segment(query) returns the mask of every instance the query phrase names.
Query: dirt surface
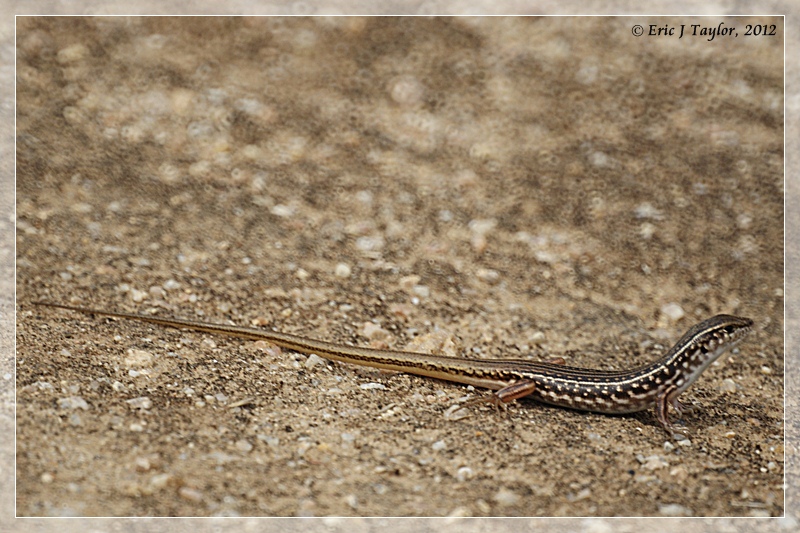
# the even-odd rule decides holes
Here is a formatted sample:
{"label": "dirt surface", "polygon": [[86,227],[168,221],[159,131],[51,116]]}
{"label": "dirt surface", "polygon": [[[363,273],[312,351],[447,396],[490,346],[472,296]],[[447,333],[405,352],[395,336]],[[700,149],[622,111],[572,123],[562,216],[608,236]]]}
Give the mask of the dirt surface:
{"label": "dirt surface", "polygon": [[[58,19],[19,19],[17,69],[17,515],[258,516],[362,515],[367,516],[775,516],[783,514],[783,29],[781,19],[718,19],[740,31],[739,38],[633,37],[633,24],[703,24],[695,19]],[[247,325],[255,324],[340,343],[430,350],[476,358],[565,358],[570,365],[617,370],[655,359],[695,322],[721,312],[753,317],[756,331],[731,357],[711,367],[686,395],[699,408],[681,419],[689,440],[669,438],[650,411],[617,417],[569,411],[520,400],[503,413],[480,407],[453,409],[478,391],[450,383],[311,359],[262,344],[33,307],[43,300]],[[776,37],[745,37],[746,23],[777,23]]]}

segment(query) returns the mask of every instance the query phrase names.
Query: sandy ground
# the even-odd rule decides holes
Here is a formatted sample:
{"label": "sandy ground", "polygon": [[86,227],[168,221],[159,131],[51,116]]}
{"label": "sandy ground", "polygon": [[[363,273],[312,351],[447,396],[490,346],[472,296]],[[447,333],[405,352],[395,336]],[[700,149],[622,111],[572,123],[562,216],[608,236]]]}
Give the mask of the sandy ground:
{"label": "sandy ground", "polygon": [[[19,20],[17,67],[17,514],[25,516],[323,516],[782,516],[784,501],[783,221],[783,26],[779,18],[775,37],[746,37],[744,25],[766,20],[720,19],[740,32],[739,37],[633,37],[632,24],[691,25],[694,19],[68,19]],[[669,439],[650,412],[618,417],[568,411],[521,400],[502,413],[479,407],[454,416],[453,407],[479,391],[435,380],[323,362],[261,344],[103,319],[30,306],[39,299],[248,325],[256,324],[341,343],[431,350],[477,358],[566,358],[569,364],[614,370],[652,361],[695,322],[722,311],[753,317],[756,331],[731,357],[709,369],[687,395],[699,408],[682,419],[689,440]]]}

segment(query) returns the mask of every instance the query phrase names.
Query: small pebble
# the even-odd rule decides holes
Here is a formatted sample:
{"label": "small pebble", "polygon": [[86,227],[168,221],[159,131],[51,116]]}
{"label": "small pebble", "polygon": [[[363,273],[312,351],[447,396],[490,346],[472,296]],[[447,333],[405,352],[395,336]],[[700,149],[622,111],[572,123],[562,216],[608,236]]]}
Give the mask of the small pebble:
{"label": "small pebble", "polygon": [[469,508],[461,506],[463,507],[457,507],[447,514],[447,518],[459,518],[472,517],[473,515],[469,509]]}
{"label": "small pebble", "polygon": [[500,273],[496,270],[484,268],[479,268],[476,272],[476,277],[480,280],[489,284],[495,284],[499,282],[500,278]]}
{"label": "small pebble", "polygon": [[134,289],[130,291],[131,298],[134,302],[139,303],[143,302],[147,297],[147,293],[145,291],[141,291],[137,289]]}
{"label": "small pebble", "polygon": [[325,360],[315,354],[311,354],[306,360],[303,366],[308,369],[310,369],[318,365],[325,363]]}
{"label": "small pebble", "polygon": [[693,516],[693,512],[689,508],[679,504],[659,504],[658,508],[661,515],[674,517],[681,516]]}
{"label": "small pebble", "polygon": [[126,400],[130,407],[136,409],[150,409],[152,406],[152,401],[147,397],[140,397]]}
{"label": "small pebble", "polygon": [[350,278],[352,271],[350,266],[344,263],[338,263],[335,268],[335,276],[341,278]]}
{"label": "small pebble", "polygon": [[428,298],[430,295],[430,290],[428,286],[422,285],[416,285],[413,289],[413,293],[421,298]]}
{"label": "small pebble", "polygon": [[444,414],[444,417],[446,420],[455,421],[463,419],[469,417],[471,414],[470,410],[465,408],[461,405],[456,404],[447,409]]}
{"label": "small pebble", "polygon": [[644,469],[652,471],[663,468],[669,466],[668,462],[662,457],[657,455],[646,457],[643,466]]}
{"label": "small pebble", "polygon": [[259,434],[257,438],[272,448],[278,448],[280,445],[280,438],[268,435]]}
{"label": "small pebble", "polygon": [[358,250],[366,252],[375,251],[379,251],[383,249],[385,245],[385,242],[382,236],[365,236],[357,238],[355,245]]}
{"label": "small pebble", "polygon": [[474,471],[469,467],[462,467],[458,469],[456,475],[456,479],[460,482],[464,482],[473,479],[474,475]]}
{"label": "small pebble", "polygon": [[494,229],[497,225],[497,219],[475,219],[470,221],[468,226],[471,231],[476,234],[484,235],[488,233]]}
{"label": "small pebble", "polygon": [[192,488],[186,487],[181,487],[178,492],[181,497],[186,500],[191,502],[198,503],[203,500],[203,493],[198,490]]}
{"label": "small pebble", "polygon": [[240,439],[242,440],[238,440],[235,444],[236,449],[242,452],[246,453],[250,452],[253,448],[253,445],[248,441],[244,439]]}
{"label": "small pebble", "polygon": [[282,218],[286,218],[291,217],[294,213],[294,209],[285,205],[279,204],[274,206],[270,210],[271,214]]}
{"label": "small pebble", "polygon": [[581,490],[575,494],[567,496],[567,501],[574,502],[585,500],[591,498],[591,489],[587,487]]}
{"label": "small pebble", "polygon": [[77,396],[71,396],[73,397],[62,398],[57,401],[59,408],[64,409],[77,409],[88,410],[89,407],[87,402],[81,397]]}
{"label": "small pebble", "polygon": [[137,349],[129,349],[123,363],[128,368],[141,367],[149,367],[153,364],[154,357],[152,354],[146,351]]}
{"label": "small pebble", "polygon": [[139,457],[134,460],[134,463],[137,471],[144,472],[149,471],[152,467],[151,463],[149,459],[145,457]]}
{"label": "small pebble", "polygon": [[679,304],[673,302],[663,305],[660,310],[661,314],[667,318],[670,322],[676,322],[682,318],[686,314],[682,308]]}
{"label": "small pebble", "polygon": [[520,501],[520,496],[514,492],[505,488],[501,488],[493,497],[493,499],[499,506],[504,507],[515,505]]}
{"label": "small pebble", "polygon": [[392,100],[401,105],[412,107],[418,105],[423,101],[424,92],[424,88],[420,81],[415,77],[410,75],[406,75],[399,78],[390,84],[390,93]]}
{"label": "small pebble", "polygon": [[359,333],[371,341],[385,340],[391,336],[389,332],[378,325],[371,322],[365,322]]}
{"label": "small pebble", "polygon": [[352,494],[348,494],[350,495],[346,496],[345,501],[349,507],[353,509],[357,509],[358,507],[358,501],[356,496]]}
{"label": "small pebble", "polygon": [[410,275],[402,277],[398,281],[398,286],[403,290],[407,292],[411,292],[421,279],[421,277],[417,275]]}
{"label": "small pebble", "polygon": [[649,202],[645,202],[636,207],[635,212],[635,216],[640,219],[663,220],[663,214],[651,204]]}
{"label": "small pebble", "polygon": [[162,489],[167,486],[168,483],[172,476],[166,473],[160,473],[162,474],[157,474],[151,477],[148,483],[149,488],[152,490],[158,490]]}
{"label": "small pebble", "polygon": [[541,331],[536,331],[528,337],[528,342],[533,345],[538,345],[542,344],[545,340],[545,334]]}

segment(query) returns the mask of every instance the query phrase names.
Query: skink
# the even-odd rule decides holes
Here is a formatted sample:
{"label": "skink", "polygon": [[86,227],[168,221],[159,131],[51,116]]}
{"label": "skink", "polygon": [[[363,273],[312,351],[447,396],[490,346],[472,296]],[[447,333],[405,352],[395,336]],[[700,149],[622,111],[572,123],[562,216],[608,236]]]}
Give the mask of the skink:
{"label": "skink", "polygon": [[725,352],[741,342],[752,330],[753,320],[729,315],[718,315],[696,324],[659,360],[630,370],[612,371],[573,367],[557,362],[535,362],[514,359],[492,360],[479,360],[400,351],[363,348],[336,344],[288,334],[253,328],[95,309],[47,302],[34,302],[34,304],[91,314],[145,322],[162,326],[200,331],[245,339],[262,340],[296,352],[318,355],[331,360],[403,372],[496,390],[488,399],[498,405],[526,396],[544,403],[574,409],[609,414],[621,414],[641,411],[654,406],[656,417],[665,430],[670,433],[675,429],[669,420],[668,407],[674,407],[679,413],[687,409],[677,398],[694,383],[705,369]]}

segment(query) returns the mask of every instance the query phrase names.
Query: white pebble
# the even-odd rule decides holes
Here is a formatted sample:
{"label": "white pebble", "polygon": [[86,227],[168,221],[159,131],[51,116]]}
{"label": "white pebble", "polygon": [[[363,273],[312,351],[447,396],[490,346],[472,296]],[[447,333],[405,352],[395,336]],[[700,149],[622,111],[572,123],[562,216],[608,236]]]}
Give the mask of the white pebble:
{"label": "white pebble", "polygon": [[462,506],[457,507],[448,513],[447,516],[449,518],[459,518],[472,517],[473,515],[469,508]]}
{"label": "white pebble", "polygon": [[355,245],[358,250],[363,251],[378,251],[384,248],[385,244],[383,237],[379,236],[364,236],[357,239]]}
{"label": "white pebble", "polygon": [[430,290],[428,286],[424,285],[416,285],[413,289],[413,293],[421,298],[428,298],[430,295]]}
{"label": "white pebble", "polygon": [[202,492],[196,489],[188,487],[181,487],[177,493],[184,499],[191,502],[198,503],[202,501],[204,496]]}
{"label": "white pebble", "polygon": [[145,300],[147,296],[146,292],[135,289],[132,289],[130,293],[131,297],[132,300],[137,303],[140,303]]}
{"label": "white pebble", "polygon": [[679,304],[673,302],[663,305],[660,310],[661,314],[671,321],[675,322],[681,319],[685,314],[684,310],[682,308]]}
{"label": "white pebble", "polygon": [[463,419],[471,416],[471,412],[467,409],[462,406],[463,405],[456,404],[447,409],[444,414],[444,418],[447,420],[455,421]]}
{"label": "white pebble", "polygon": [[365,322],[360,332],[363,336],[372,341],[377,340],[384,340],[391,336],[389,332],[378,325],[371,322]]}
{"label": "white pebble", "polygon": [[500,277],[499,272],[493,269],[479,268],[476,272],[476,277],[482,281],[491,284],[495,284],[499,281]]}
{"label": "white pebble", "polygon": [[129,349],[123,363],[127,368],[140,367],[148,367],[152,365],[154,357],[152,354],[146,351],[137,349]]}
{"label": "white pebble", "polygon": [[458,469],[456,475],[456,479],[460,482],[467,481],[473,479],[474,475],[474,471],[469,467],[464,466]]}
{"label": "white pebble", "polygon": [[271,214],[279,217],[286,218],[291,217],[294,213],[294,209],[285,205],[279,204],[274,206],[270,210]]}
{"label": "white pebble", "polygon": [[649,222],[645,222],[641,224],[639,229],[639,233],[641,237],[648,240],[652,238],[656,230],[656,226]]}
{"label": "white pebble", "polygon": [[541,331],[536,331],[528,337],[528,342],[534,345],[538,345],[542,344],[545,340],[545,334]]}
{"label": "white pebble", "polygon": [[663,468],[669,466],[669,463],[662,457],[657,455],[653,455],[646,458],[642,468],[644,468],[651,471]]}
{"label": "white pebble", "polygon": [[693,516],[692,510],[682,505],[678,504],[660,504],[658,507],[660,514],[664,516]]}
{"label": "white pebble", "polygon": [[422,102],[424,94],[424,87],[416,77],[410,76],[403,76],[391,83],[390,92],[392,100],[399,104],[409,106],[415,106]]}
{"label": "white pebble", "polygon": [[151,297],[155,298],[159,298],[165,296],[166,292],[165,291],[162,287],[158,286],[151,286],[148,290],[149,293]]}
{"label": "white pebble", "polygon": [[663,220],[663,214],[651,204],[649,202],[645,202],[635,207],[635,214],[636,218],[640,219]]}
{"label": "white pebble", "polygon": [[242,452],[246,453],[250,452],[253,448],[253,446],[250,442],[245,439],[240,439],[242,440],[238,440],[235,444],[236,449]]}
{"label": "white pebble", "polygon": [[729,378],[725,378],[720,386],[720,391],[728,393],[735,393],[737,390],[737,386],[735,382]]}
{"label": "white pebble", "polygon": [[358,507],[358,502],[357,497],[353,494],[349,494],[345,499],[345,501],[350,508],[355,509]]}
{"label": "white pebble", "polygon": [[361,383],[360,388],[364,390],[386,390],[386,386],[380,383],[371,382],[369,383],[362,384]]}
{"label": "white pebble", "polygon": [[151,490],[158,490],[162,489],[167,486],[168,483],[172,475],[165,473],[155,475],[149,480],[148,485]]}
{"label": "white pebble", "polygon": [[738,215],[736,220],[737,226],[741,229],[748,229],[751,227],[753,219],[749,214],[743,213]]}
{"label": "white pebble", "polygon": [[140,397],[131,399],[125,401],[128,403],[131,408],[140,409],[148,409],[152,407],[152,401],[147,397]]}
{"label": "white pebble", "polygon": [[591,153],[588,157],[589,163],[593,166],[599,168],[603,168],[608,167],[610,163],[610,159],[608,155],[601,151],[596,151]]}
{"label": "white pebble", "polygon": [[502,488],[493,496],[493,499],[499,506],[504,507],[511,506],[516,504],[520,501],[520,496],[514,492],[508,489]]}
{"label": "white pebble", "polygon": [[311,354],[306,360],[303,366],[307,369],[310,369],[320,364],[324,364],[325,360],[315,354]]}
{"label": "white pebble", "polygon": [[350,266],[344,263],[338,263],[335,268],[335,276],[342,278],[346,278],[350,277],[352,271]]}
{"label": "white pebble", "polygon": [[81,397],[77,396],[73,396],[71,397],[62,398],[57,401],[59,408],[64,409],[77,409],[88,410],[89,407],[87,402]]}
{"label": "white pebble", "polygon": [[475,219],[470,221],[468,226],[471,231],[476,234],[484,235],[492,230],[496,227],[497,223],[497,219]]}

